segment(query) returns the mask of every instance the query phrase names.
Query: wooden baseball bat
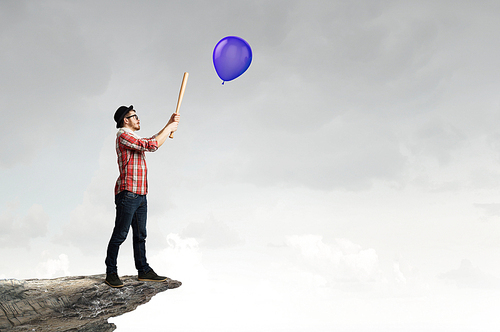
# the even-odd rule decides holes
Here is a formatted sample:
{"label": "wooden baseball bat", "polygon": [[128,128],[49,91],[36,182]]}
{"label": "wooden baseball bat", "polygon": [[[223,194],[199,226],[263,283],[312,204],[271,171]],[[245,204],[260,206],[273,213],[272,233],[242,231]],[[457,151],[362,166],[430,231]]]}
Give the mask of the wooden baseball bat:
{"label": "wooden baseball bat", "polygon": [[[175,113],[178,114],[179,114],[179,110],[181,105],[185,90],[185,89],[189,75],[189,73],[187,72],[185,72],[183,78],[179,94],[177,105]],[[173,132],[171,132],[169,138],[173,139]]]}

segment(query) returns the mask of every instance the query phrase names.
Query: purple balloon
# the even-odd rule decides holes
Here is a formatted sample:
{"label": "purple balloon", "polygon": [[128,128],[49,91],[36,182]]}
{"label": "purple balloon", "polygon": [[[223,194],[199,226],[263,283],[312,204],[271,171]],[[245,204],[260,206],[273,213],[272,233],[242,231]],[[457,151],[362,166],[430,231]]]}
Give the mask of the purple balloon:
{"label": "purple balloon", "polygon": [[241,38],[233,36],[229,36],[220,40],[215,47],[213,53],[213,61],[215,69],[219,77],[224,81],[230,81],[240,76],[247,70],[251,63],[252,59],[252,52],[248,43]]}

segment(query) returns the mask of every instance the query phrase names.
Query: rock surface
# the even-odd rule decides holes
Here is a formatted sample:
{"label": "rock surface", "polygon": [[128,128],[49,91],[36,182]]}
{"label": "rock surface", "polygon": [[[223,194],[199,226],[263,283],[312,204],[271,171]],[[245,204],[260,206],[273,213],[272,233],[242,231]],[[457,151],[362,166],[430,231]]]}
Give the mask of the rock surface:
{"label": "rock surface", "polygon": [[112,331],[116,329],[115,325],[107,322],[108,318],[117,316],[135,310],[137,306],[148,302],[153,296],[170,288],[180,287],[181,283],[170,279],[164,282],[142,282],[137,280],[137,276],[127,276],[121,277],[125,287],[119,288],[113,288],[104,283],[105,275],[66,277],[52,279],[38,279],[20,280],[10,279],[0,280],[0,331],[27,331],[48,332],[56,331],[61,332],[68,331],[101,332]]}

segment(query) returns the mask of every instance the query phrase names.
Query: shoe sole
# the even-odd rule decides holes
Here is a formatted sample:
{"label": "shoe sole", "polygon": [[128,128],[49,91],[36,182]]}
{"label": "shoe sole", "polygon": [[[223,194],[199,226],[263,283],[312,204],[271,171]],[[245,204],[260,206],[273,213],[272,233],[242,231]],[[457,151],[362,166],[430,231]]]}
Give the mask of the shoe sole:
{"label": "shoe sole", "polygon": [[111,284],[107,281],[104,282],[109,285],[111,287],[116,288],[120,288],[124,286],[123,284],[119,285],[113,285]]}
{"label": "shoe sole", "polygon": [[139,281],[146,281],[161,282],[165,281],[169,278],[161,279],[156,279],[158,280],[150,279],[138,278]]}

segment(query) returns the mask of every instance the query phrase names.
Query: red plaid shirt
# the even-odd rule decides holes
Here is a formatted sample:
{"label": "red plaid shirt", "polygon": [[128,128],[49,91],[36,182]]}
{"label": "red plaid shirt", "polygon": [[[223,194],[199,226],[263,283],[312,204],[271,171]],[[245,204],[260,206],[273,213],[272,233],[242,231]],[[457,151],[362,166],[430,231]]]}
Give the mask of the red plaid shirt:
{"label": "red plaid shirt", "polygon": [[153,152],[158,149],[158,143],[156,139],[156,135],[150,138],[141,138],[132,131],[126,128],[120,128],[117,134],[116,145],[116,150],[118,158],[118,165],[120,173],[115,186],[115,195],[124,190],[142,195],[146,195],[148,191],[147,176],[147,169],[145,157],[145,151]]}

